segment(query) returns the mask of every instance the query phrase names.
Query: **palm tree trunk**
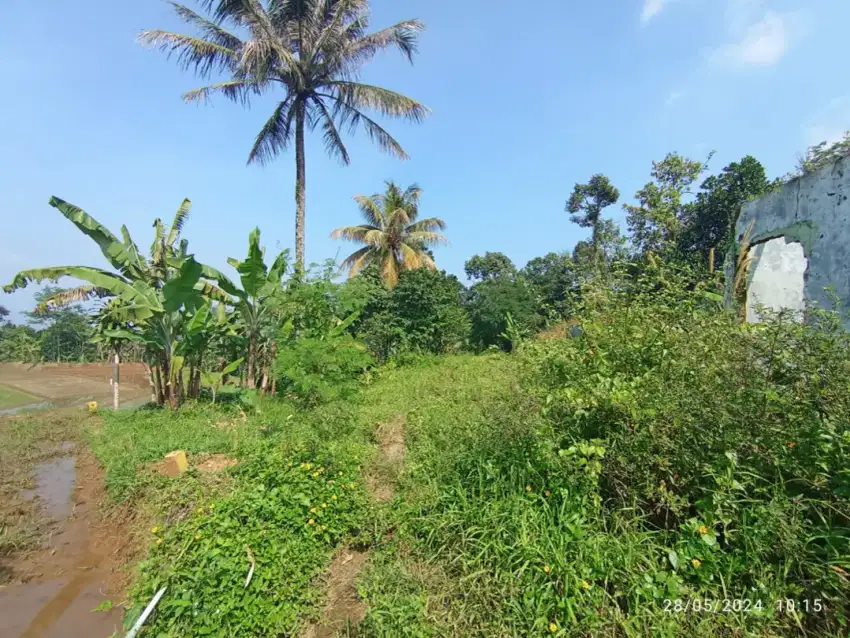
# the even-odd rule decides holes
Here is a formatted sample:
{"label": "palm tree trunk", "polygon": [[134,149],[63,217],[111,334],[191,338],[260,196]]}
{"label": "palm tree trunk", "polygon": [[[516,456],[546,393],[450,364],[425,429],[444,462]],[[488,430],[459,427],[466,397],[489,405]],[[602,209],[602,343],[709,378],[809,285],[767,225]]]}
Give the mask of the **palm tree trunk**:
{"label": "palm tree trunk", "polygon": [[296,130],[295,134],[296,154],[296,188],[295,192],[296,208],[296,238],[295,242],[296,248],[296,272],[301,272],[304,267],[304,257],[306,198],[306,183],[304,137],[305,116],[303,103],[296,108]]}

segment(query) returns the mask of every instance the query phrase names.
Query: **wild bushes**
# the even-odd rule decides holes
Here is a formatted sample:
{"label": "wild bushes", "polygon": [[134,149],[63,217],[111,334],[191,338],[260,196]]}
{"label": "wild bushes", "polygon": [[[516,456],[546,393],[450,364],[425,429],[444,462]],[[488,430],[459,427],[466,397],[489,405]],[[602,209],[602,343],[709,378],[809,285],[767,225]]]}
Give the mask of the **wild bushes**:
{"label": "wild bushes", "polygon": [[721,592],[773,602],[783,597],[822,600],[827,611],[807,618],[813,627],[835,629],[846,621],[850,561],[850,485],[844,459],[850,450],[850,396],[846,383],[850,369],[850,343],[834,313],[811,312],[806,326],[782,313],[757,326],[742,325],[712,304],[713,294],[668,272],[662,279],[645,275],[636,282],[621,281],[610,291],[591,294],[581,315],[582,336],[572,339],[539,341],[525,346],[526,374],[554,429],[554,445],[562,451],[594,439],[605,452],[600,460],[599,489],[603,515],[633,506],[669,549],[668,565],[694,591],[720,598]]}

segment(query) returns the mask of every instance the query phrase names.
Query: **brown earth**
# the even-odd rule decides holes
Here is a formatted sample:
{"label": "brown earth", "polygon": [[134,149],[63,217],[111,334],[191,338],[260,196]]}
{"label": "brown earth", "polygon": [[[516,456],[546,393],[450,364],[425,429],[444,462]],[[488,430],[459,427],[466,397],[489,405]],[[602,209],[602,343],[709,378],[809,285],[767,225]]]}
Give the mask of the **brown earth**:
{"label": "brown earth", "polygon": [[[33,466],[34,489],[24,492],[22,496],[35,502],[44,517],[39,528],[42,541],[3,558],[0,592],[0,636],[105,638],[121,630],[123,591],[128,574],[119,569],[130,552],[127,525],[121,516],[115,513],[110,518],[101,515],[100,504],[105,497],[102,470],[93,455],[81,444],[66,442],[54,448],[54,456]],[[105,611],[92,611],[100,605],[112,608]]]}
{"label": "brown earth", "polygon": [[[78,406],[92,400],[111,405],[112,397],[112,388],[110,382],[112,375],[112,365],[107,363],[87,364],[41,364],[33,365],[14,363],[1,363],[0,368],[0,385],[8,386],[36,396],[41,401],[46,401],[58,407]],[[150,389],[147,373],[143,364],[139,363],[121,364],[120,373],[120,393],[122,402],[138,402],[150,397]]]}
{"label": "brown earth", "polygon": [[[327,578],[326,604],[319,622],[308,627],[303,638],[331,638],[339,634],[348,636],[365,617],[368,610],[367,603],[358,597],[356,587],[359,576],[369,559],[370,551],[362,551],[344,546],[335,555],[328,569]],[[399,416],[388,423],[379,425],[375,432],[375,439],[378,445],[378,454],[373,466],[367,473],[367,487],[373,499],[381,504],[392,501],[395,495],[395,483],[403,468],[405,452],[405,440],[404,436],[405,416]]]}

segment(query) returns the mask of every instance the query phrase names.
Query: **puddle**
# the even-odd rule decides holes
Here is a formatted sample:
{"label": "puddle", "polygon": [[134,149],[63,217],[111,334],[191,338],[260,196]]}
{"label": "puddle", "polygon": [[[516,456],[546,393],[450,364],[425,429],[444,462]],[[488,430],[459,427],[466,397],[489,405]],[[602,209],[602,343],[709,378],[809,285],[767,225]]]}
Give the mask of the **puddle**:
{"label": "puddle", "polygon": [[45,409],[54,406],[50,401],[45,401],[43,402],[37,403],[11,408],[4,409],[0,410],[0,415],[15,415],[22,412]]}
{"label": "puddle", "polygon": [[[30,500],[37,497],[46,513],[55,520],[61,520],[70,515],[72,508],[72,494],[76,476],[75,459],[72,455],[43,462],[35,466],[34,473],[35,488],[31,490],[25,490],[23,494],[25,499]],[[66,442],[59,448],[65,450],[73,448],[73,444]]]}

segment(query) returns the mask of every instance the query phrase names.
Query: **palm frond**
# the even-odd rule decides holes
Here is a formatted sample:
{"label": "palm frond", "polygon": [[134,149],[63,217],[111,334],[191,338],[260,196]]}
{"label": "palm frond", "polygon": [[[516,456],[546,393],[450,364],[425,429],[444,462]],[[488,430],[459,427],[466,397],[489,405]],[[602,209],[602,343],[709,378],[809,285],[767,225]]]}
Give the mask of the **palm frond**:
{"label": "palm frond", "polygon": [[398,282],[399,269],[395,256],[392,251],[388,251],[388,254],[384,256],[382,264],[382,278],[386,283],[389,288],[393,288]]}
{"label": "palm frond", "polygon": [[449,243],[447,238],[443,235],[435,232],[421,231],[407,232],[405,235],[406,240],[409,241],[420,243],[425,246],[438,245],[446,245]]}
{"label": "palm frond", "polygon": [[345,165],[350,165],[350,160],[349,155],[340,135],[333,120],[332,114],[328,111],[321,98],[316,97],[313,102],[321,112],[321,119],[323,128],[325,132],[323,137],[327,153],[332,157],[336,157]]}
{"label": "palm frond", "polygon": [[401,243],[399,247],[399,251],[401,259],[401,262],[405,269],[417,269],[422,265],[421,254],[422,251],[414,249],[412,246],[407,243]]}
{"label": "palm frond", "polygon": [[417,221],[408,226],[406,230],[411,233],[425,231],[430,232],[434,232],[438,230],[445,230],[446,224],[442,219],[434,217],[428,218]]}
{"label": "palm frond", "polygon": [[176,2],[170,1],[168,2],[183,21],[198,28],[207,40],[231,50],[238,51],[242,47],[243,43],[241,39],[235,35],[230,33],[219,24],[200,15],[186,6]]}
{"label": "palm frond", "polygon": [[331,233],[331,238],[366,243],[370,245],[380,245],[381,238],[384,234],[383,230],[374,226],[366,225],[359,225],[357,226],[349,226],[336,229]]}
{"label": "palm frond", "polygon": [[173,247],[182,230],[183,227],[191,212],[191,199],[185,198],[176,212],[166,241],[166,246]]}
{"label": "palm frond", "polygon": [[357,203],[362,215],[369,225],[380,228],[385,226],[386,221],[381,206],[382,196],[377,194],[371,197],[360,195],[356,195],[354,198]]}
{"label": "palm frond", "polygon": [[232,49],[201,38],[160,30],[148,30],[141,33],[138,37],[139,44],[153,47],[167,54],[169,58],[173,55],[177,55],[177,62],[179,66],[187,70],[192,69],[201,77],[207,77],[214,71],[222,71],[233,66],[237,58],[237,53]]}
{"label": "palm frond", "polygon": [[375,248],[371,246],[367,246],[357,250],[346,258],[341,265],[341,269],[348,270],[350,278],[356,276],[368,264],[370,260],[376,253]]}
{"label": "palm frond", "polygon": [[183,94],[182,98],[186,103],[201,102],[208,102],[213,93],[221,93],[228,99],[246,106],[250,106],[250,98],[251,94],[260,95],[264,85],[249,79],[238,79],[218,83],[190,90]]}
{"label": "palm frond", "polygon": [[262,165],[271,161],[279,152],[287,147],[292,137],[292,122],[297,108],[303,108],[303,103],[296,99],[291,94],[278,105],[272,115],[258,134],[248,158],[248,163],[258,162]]}
{"label": "palm frond", "polygon": [[334,116],[339,118],[340,124],[348,126],[349,133],[354,133],[361,122],[370,138],[382,150],[403,160],[410,159],[399,143],[385,130],[373,120],[355,108],[329,95],[316,94],[334,100]]}
{"label": "palm frond", "polygon": [[394,45],[412,64],[413,58],[418,49],[418,34],[425,29],[425,25],[420,20],[414,19],[400,22],[394,25],[359,38],[351,45],[346,53],[347,57],[358,66],[370,61],[378,52]]}
{"label": "palm frond", "polygon": [[346,81],[335,80],[327,83],[327,86],[332,87],[337,94],[339,100],[351,107],[359,110],[365,108],[376,111],[387,117],[400,117],[419,124],[431,112],[428,108],[417,101],[401,94],[378,86]]}

